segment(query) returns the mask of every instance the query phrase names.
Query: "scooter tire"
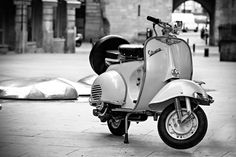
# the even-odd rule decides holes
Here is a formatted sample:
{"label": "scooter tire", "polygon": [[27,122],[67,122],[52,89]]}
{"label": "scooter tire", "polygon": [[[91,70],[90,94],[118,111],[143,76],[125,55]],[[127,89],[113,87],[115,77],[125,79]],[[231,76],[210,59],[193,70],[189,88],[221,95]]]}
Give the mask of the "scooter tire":
{"label": "scooter tire", "polygon": [[167,131],[166,125],[166,121],[169,114],[175,110],[175,109],[174,105],[169,105],[162,113],[159,118],[158,123],[158,131],[161,138],[167,145],[173,148],[178,149],[187,149],[192,147],[196,145],[202,140],[206,133],[208,126],[207,118],[204,112],[200,106],[199,106],[193,111],[196,116],[197,116],[198,122],[198,127],[195,133],[190,137],[186,139],[180,140],[178,140],[170,136]]}
{"label": "scooter tire", "polygon": [[[112,123],[115,121],[113,119],[109,119],[107,122],[108,127],[111,133],[116,136],[123,136],[125,133],[125,120],[121,120],[119,121],[119,125],[115,127],[114,126]],[[130,121],[128,121],[128,129],[130,125]]]}
{"label": "scooter tire", "polygon": [[105,58],[106,60],[107,51],[110,50],[118,50],[118,47],[122,44],[129,44],[129,42],[123,38],[119,36],[115,35],[109,35],[102,38],[96,42],[91,51],[89,57],[90,64],[93,70],[99,75],[106,71],[109,65],[107,64],[106,63]]}

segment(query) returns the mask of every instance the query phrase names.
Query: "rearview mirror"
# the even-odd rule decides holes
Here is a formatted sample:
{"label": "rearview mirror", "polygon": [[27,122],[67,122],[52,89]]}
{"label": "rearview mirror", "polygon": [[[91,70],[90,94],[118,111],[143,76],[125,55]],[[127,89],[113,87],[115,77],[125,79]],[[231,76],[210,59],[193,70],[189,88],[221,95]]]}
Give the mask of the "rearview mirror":
{"label": "rearview mirror", "polygon": [[183,22],[181,21],[176,21],[175,23],[175,27],[180,28],[181,29],[183,25]]}
{"label": "rearview mirror", "polygon": [[175,21],[172,26],[173,26],[173,28],[172,33],[173,33],[178,35],[180,30],[181,30],[183,26],[183,22],[181,21]]}

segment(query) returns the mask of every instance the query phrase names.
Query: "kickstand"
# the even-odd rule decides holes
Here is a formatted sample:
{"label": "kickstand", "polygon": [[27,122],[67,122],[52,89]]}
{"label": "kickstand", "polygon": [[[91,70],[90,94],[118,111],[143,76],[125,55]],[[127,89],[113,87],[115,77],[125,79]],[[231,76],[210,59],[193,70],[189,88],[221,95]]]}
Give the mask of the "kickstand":
{"label": "kickstand", "polygon": [[124,142],[125,144],[129,144],[128,135],[128,120],[129,116],[133,113],[128,113],[125,118],[125,135]]}

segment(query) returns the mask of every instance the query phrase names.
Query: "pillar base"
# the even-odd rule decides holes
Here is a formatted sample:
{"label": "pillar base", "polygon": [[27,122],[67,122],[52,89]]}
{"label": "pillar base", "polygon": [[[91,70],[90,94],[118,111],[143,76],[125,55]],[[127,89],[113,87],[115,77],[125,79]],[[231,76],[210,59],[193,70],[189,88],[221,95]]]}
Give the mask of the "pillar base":
{"label": "pillar base", "polygon": [[220,41],[219,48],[220,46],[220,61],[236,61],[236,41],[232,41],[234,40],[230,41]]}
{"label": "pillar base", "polygon": [[65,39],[59,38],[54,38],[53,45],[53,53],[65,53]]}
{"label": "pillar base", "polygon": [[236,24],[228,24],[230,23],[222,25],[219,28],[219,40],[220,38],[219,45],[220,57],[220,61],[236,61],[236,28]]}

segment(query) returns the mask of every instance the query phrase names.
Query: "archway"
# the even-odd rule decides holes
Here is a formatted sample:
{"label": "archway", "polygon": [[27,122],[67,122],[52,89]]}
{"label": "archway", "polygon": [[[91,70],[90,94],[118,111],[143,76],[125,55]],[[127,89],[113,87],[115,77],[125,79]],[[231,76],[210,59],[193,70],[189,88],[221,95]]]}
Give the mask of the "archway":
{"label": "archway", "polygon": [[[216,44],[215,33],[214,34],[215,30],[215,26],[214,28],[215,24],[215,0],[193,0],[196,2],[200,3],[204,9],[208,12],[210,20],[210,39],[209,43],[210,45],[214,45]],[[189,1],[187,0],[173,0],[173,5],[172,12],[180,5],[186,1]]]}

